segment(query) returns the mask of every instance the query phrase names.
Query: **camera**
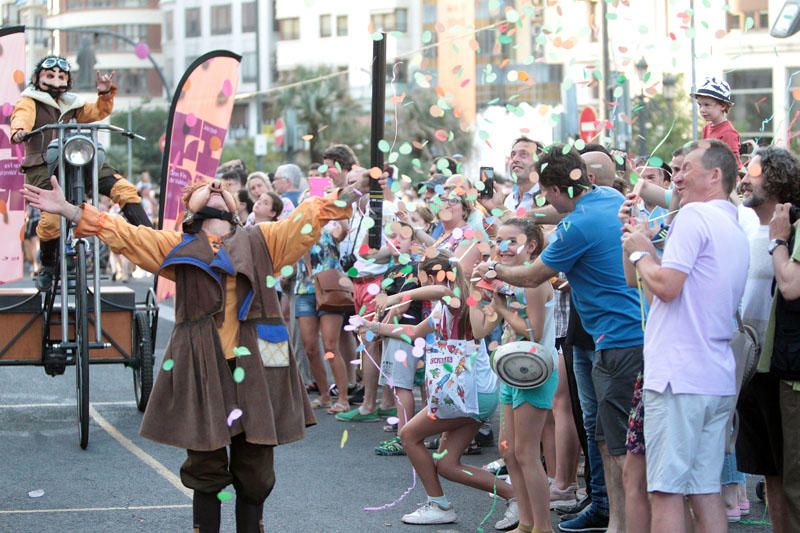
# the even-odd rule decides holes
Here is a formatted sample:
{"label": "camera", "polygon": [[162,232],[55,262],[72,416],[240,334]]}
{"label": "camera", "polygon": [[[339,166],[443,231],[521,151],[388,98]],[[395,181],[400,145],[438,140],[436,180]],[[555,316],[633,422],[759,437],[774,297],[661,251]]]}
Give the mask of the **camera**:
{"label": "camera", "polygon": [[790,206],[789,214],[790,224],[795,224],[800,217],[800,207],[796,206],[792,206],[791,208]]}
{"label": "camera", "polygon": [[352,253],[348,253],[341,256],[339,260],[340,265],[345,272],[349,271],[355,264],[357,260],[356,256]]}

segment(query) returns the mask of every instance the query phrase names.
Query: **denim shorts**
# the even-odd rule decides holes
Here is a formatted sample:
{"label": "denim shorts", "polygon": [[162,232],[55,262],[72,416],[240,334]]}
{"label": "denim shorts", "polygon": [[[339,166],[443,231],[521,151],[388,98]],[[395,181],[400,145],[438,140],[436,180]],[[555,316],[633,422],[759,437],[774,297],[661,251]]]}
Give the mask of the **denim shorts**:
{"label": "denim shorts", "polygon": [[311,294],[295,295],[295,318],[306,317],[319,317],[327,315],[336,314],[326,311],[316,309],[316,299],[314,293]]}

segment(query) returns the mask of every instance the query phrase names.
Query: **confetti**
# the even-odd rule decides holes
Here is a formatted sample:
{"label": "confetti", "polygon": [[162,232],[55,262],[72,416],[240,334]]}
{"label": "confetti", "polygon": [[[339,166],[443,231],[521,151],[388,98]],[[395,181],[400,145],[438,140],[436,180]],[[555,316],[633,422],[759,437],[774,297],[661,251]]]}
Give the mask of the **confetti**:
{"label": "confetti", "polygon": [[399,423],[399,418],[397,417],[388,417],[386,420],[387,424],[393,425]]}
{"label": "confetti", "polygon": [[447,455],[448,451],[446,448],[444,451],[440,452],[433,452],[432,456],[434,460],[439,460],[443,458],[443,457]]}
{"label": "confetti", "polygon": [[294,272],[294,268],[290,265],[286,265],[281,268],[280,272],[281,276],[286,277],[291,277]]}
{"label": "confetti", "polygon": [[245,377],[245,372],[243,368],[239,367],[237,367],[233,372],[233,378],[234,382],[238,384],[243,382]]}
{"label": "confetti", "polygon": [[234,496],[231,492],[222,490],[224,491],[217,492],[217,498],[220,502],[224,502],[232,500]]}
{"label": "confetti", "polygon": [[249,349],[245,346],[238,346],[233,349],[233,353],[235,357],[249,356],[251,353]]}
{"label": "confetti", "polygon": [[239,419],[243,414],[242,410],[237,408],[234,408],[229,414],[227,418],[227,424],[230,428],[231,427],[235,421]]}
{"label": "confetti", "polygon": [[300,233],[303,235],[307,235],[313,232],[313,226],[309,223],[307,223],[301,228]]}
{"label": "confetti", "polygon": [[277,279],[272,276],[267,276],[266,279],[266,287],[268,288],[272,288],[276,285],[277,281]]}
{"label": "confetti", "polygon": [[349,430],[345,429],[342,434],[341,440],[340,443],[340,449],[343,449],[348,439],[348,431]]}
{"label": "confetti", "polygon": [[42,489],[38,489],[27,492],[28,496],[32,498],[38,498],[42,497],[45,493],[46,492]]}
{"label": "confetti", "polygon": [[335,358],[335,354],[333,352],[329,351],[327,352],[326,352],[324,356],[325,360],[332,360]]}
{"label": "confetti", "polygon": [[168,359],[163,362],[162,369],[165,371],[170,371],[173,369],[174,365],[174,360],[170,359]]}

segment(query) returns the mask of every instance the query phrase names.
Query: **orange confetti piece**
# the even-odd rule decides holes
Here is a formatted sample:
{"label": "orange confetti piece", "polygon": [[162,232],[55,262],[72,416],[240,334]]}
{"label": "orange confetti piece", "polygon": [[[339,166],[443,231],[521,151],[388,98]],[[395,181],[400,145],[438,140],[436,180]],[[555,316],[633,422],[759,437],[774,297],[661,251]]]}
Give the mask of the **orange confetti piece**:
{"label": "orange confetti piece", "polygon": [[333,352],[327,351],[324,356],[325,360],[332,360],[335,358],[335,354]]}
{"label": "orange confetti piece", "polygon": [[508,441],[506,440],[501,440],[499,444],[499,449],[502,451],[506,450],[508,447]]}
{"label": "orange confetti piece", "polygon": [[379,179],[381,176],[383,172],[379,167],[374,167],[370,168],[369,173],[370,177],[374,179]]}
{"label": "orange confetti piece", "polygon": [[503,69],[510,63],[510,59],[506,58],[499,64],[499,69]]}
{"label": "orange confetti piece", "polygon": [[13,73],[13,79],[16,84],[21,84],[25,82],[25,75],[23,71],[16,69]]}
{"label": "orange confetti piece", "polygon": [[436,415],[428,412],[427,417],[428,418],[433,421],[436,421],[437,419]]}

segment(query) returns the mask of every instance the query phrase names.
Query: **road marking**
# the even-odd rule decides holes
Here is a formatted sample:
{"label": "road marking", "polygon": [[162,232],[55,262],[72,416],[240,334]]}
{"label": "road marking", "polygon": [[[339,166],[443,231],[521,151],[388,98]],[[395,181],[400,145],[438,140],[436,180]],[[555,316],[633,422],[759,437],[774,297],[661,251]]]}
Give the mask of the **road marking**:
{"label": "road marking", "polygon": [[91,417],[97,422],[99,426],[122,445],[126,449],[142,461],[153,469],[176,488],[188,497],[192,498],[192,492],[182,484],[180,478],[168,469],[156,459],[146,452],[132,441],[126,437],[101,415],[96,410],[91,403],[89,407]]}
{"label": "road marking", "polygon": [[192,504],[177,504],[173,505],[132,506],[108,507],[86,508],[64,508],[42,509],[20,510],[0,510],[0,515],[15,514],[61,513],[74,512],[90,512],[113,511],[146,510],[177,509],[191,508]]}
{"label": "road marking", "polygon": [[[45,403],[23,404],[0,404],[0,409],[29,408],[44,408],[67,407],[74,408],[76,404],[74,402],[70,403]],[[92,405],[103,406],[128,405],[134,405],[137,403],[133,401],[110,401],[106,402],[91,402]]]}

